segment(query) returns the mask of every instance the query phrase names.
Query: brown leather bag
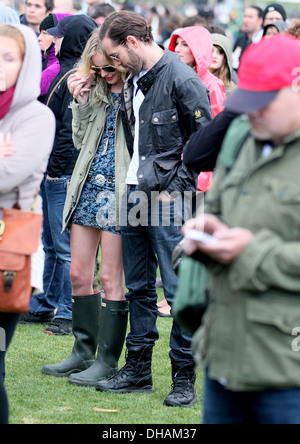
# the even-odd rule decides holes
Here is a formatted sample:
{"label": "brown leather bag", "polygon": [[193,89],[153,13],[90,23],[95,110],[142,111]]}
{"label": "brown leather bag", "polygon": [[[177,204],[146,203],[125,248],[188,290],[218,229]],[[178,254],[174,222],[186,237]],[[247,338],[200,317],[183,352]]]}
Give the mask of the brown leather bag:
{"label": "brown leather bag", "polygon": [[38,248],[41,234],[42,222],[42,215],[28,211],[26,212],[16,208],[8,209],[0,208],[0,312],[13,313],[24,313],[28,312],[29,304],[32,290],[31,285],[31,256]]}

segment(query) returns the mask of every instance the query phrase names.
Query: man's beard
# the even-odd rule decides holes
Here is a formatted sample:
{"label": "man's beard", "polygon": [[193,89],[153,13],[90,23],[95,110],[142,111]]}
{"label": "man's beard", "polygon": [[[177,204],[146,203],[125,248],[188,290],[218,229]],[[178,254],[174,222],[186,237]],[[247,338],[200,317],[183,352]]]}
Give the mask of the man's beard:
{"label": "man's beard", "polygon": [[144,68],[144,63],[143,59],[136,54],[133,50],[129,49],[126,51],[128,52],[129,62],[127,65],[127,67],[133,76],[138,75]]}

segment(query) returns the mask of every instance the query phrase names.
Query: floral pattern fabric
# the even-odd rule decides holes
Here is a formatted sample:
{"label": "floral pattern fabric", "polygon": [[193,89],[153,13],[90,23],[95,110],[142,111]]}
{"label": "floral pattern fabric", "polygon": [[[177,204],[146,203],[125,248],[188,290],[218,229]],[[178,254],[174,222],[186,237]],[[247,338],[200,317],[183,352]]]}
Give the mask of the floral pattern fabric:
{"label": "floral pattern fabric", "polygon": [[93,161],[78,204],[73,216],[72,223],[80,225],[89,226],[118,234],[121,232],[116,228],[116,209],[115,186],[115,153],[114,149],[115,141],[115,129],[117,113],[120,107],[121,99],[121,94],[111,93],[111,106],[109,109],[102,139]]}

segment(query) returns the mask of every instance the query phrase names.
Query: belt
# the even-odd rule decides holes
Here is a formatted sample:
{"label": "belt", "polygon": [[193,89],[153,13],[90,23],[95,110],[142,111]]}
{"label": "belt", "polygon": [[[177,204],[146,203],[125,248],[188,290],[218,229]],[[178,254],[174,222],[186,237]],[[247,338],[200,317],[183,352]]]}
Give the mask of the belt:
{"label": "belt", "polygon": [[99,174],[95,176],[89,174],[87,177],[87,181],[92,183],[96,183],[98,185],[102,186],[105,184],[113,184],[115,181],[115,177],[113,176],[109,176],[105,177],[104,175],[100,174]]}

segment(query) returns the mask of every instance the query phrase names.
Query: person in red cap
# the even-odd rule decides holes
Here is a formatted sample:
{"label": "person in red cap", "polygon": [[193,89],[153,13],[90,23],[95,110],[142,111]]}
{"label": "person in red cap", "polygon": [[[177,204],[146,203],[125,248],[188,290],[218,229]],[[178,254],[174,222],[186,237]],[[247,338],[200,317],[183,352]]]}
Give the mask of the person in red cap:
{"label": "person in red cap", "polygon": [[203,423],[208,424],[300,424],[300,306],[299,302],[300,286],[300,177],[299,173],[300,153],[300,47],[297,40],[287,35],[279,34],[248,48],[242,58],[239,73],[239,86],[225,103],[225,109],[244,114],[234,120],[227,132],[218,161],[212,189],[208,193],[204,218],[188,221],[182,231],[200,228],[215,238],[214,243],[207,244],[189,240],[185,240],[185,250],[188,255],[201,254],[206,260],[206,265],[211,277],[209,305],[202,326],[193,339],[196,357],[206,368]]}

